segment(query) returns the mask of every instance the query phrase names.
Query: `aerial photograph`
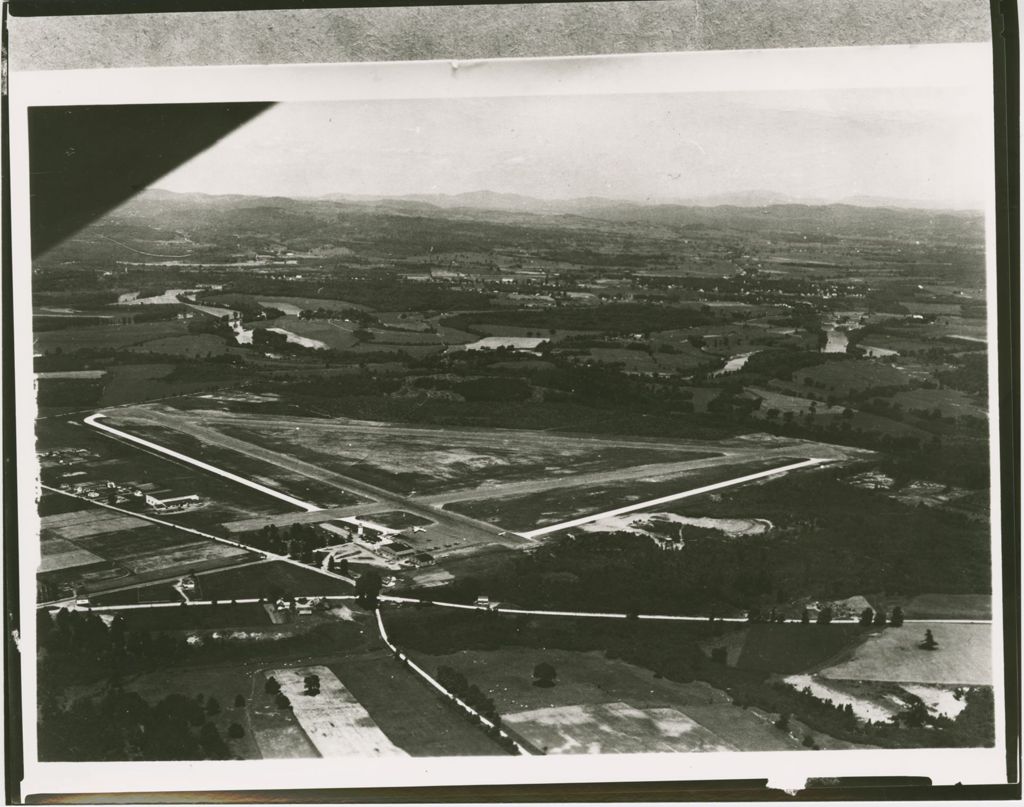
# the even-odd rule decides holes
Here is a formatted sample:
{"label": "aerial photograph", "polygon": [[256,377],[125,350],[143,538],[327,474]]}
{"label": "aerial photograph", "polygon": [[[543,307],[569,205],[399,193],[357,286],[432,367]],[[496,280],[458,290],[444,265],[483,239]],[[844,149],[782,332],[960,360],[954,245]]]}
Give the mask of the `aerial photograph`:
{"label": "aerial photograph", "polygon": [[358,758],[989,748],[997,744],[992,539],[986,213],[992,186],[980,102],[961,86],[280,102],[33,259],[31,293],[40,562],[35,580],[38,760],[45,762]]}

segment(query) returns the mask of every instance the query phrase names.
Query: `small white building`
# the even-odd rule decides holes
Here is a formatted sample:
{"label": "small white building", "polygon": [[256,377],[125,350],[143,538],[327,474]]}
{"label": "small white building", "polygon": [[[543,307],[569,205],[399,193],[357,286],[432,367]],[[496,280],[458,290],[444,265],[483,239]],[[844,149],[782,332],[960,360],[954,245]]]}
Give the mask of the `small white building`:
{"label": "small white building", "polygon": [[184,510],[197,505],[202,501],[197,494],[193,494],[162,499],[152,494],[145,494],[145,504],[160,512]]}

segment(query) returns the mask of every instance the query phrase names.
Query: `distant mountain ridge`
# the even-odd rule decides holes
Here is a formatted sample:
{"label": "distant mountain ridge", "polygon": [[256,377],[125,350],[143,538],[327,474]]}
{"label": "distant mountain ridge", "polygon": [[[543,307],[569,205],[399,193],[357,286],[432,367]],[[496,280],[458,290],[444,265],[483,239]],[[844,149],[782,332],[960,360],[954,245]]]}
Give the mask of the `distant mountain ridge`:
{"label": "distant mountain ridge", "polygon": [[560,199],[543,199],[521,194],[481,190],[452,194],[358,195],[338,193],[313,198],[335,201],[366,202],[397,202],[406,201],[424,203],[443,209],[466,208],[552,214],[570,214],[597,209],[659,207],[669,205],[684,207],[766,207],[776,205],[797,205],[823,207],[838,205],[931,211],[969,215],[981,212],[976,210],[938,206],[925,200],[869,196],[862,195],[833,200],[805,197],[796,197],[768,190],[752,190],[681,199],[661,198],[642,201],[591,196]]}
{"label": "distant mountain ridge", "polygon": [[[748,203],[766,198],[762,191],[741,195],[748,204],[688,204],[652,200],[648,203],[592,197],[564,200],[543,200],[521,195],[482,191],[463,194],[386,197],[333,194],[329,197],[303,198],[186,194],[156,189],[144,191],[110,215],[114,218],[126,218],[153,226],[255,228],[270,231],[334,232],[346,221],[372,227],[413,219],[442,226],[498,226],[525,229],[638,232],[642,227],[648,235],[683,237],[696,229],[756,232],[770,238],[782,232],[810,238],[822,236],[901,237],[979,241],[984,237],[984,214],[973,211],[925,210],[909,207],[875,207],[844,203],[817,205],[782,199],[762,206]],[[731,197],[722,195],[709,201],[719,202]]]}

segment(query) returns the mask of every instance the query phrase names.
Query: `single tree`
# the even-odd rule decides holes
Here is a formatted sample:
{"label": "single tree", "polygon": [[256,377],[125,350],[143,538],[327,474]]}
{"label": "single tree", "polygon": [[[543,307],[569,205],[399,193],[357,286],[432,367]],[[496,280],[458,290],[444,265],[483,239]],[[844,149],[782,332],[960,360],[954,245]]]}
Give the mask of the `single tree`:
{"label": "single tree", "polygon": [[378,597],[383,584],[380,574],[371,569],[364,572],[359,578],[356,583],[356,591],[361,605],[370,608],[376,608],[378,601]]}
{"label": "single tree", "polygon": [[220,711],[219,701],[215,697],[211,697],[206,700],[205,708],[207,715],[212,716],[217,715]]}
{"label": "single tree", "polygon": [[931,629],[926,629],[924,640],[919,645],[920,648],[928,650],[935,650],[938,648],[938,644],[933,635]]}
{"label": "single tree", "polygon": [[875,626],[884,627],[887,623],[885,611],[881,609],[875,613],[873,623]]}
{"label": "single tree", "polygon": [[318,675],[311,674],[304,677],[304,694],[308,696],[315,696],[319,694],[320,690],[320,679]]}
{"label": "single tree", "polygon": [[237,693],[234,700],[234,708],[241,708],[246,705],[246,701],[243,695]]}
{"label": "single tree", "polygon": [[865,626],[870,626],[873,620],[874,612],[872,608],[867,607],[861,612],[860,619],[860,625]]}
{"label": "single tree", "polygon": [[783,731],[789,731],[789,715],[783,712],[775,722],[775,726],[779,729]]}
{"label": "single tree", "polygon": [[817,624],[825,625],[831,623],[833,616],[833,612],[831,606],[827,606],[819,612],[816,620]]}
{"label": "single tree", "polygon": [[203,725],[200,731],[199,740],[207,758],[212,759],[225,759],[228,755],[228,750],[215,725],[206,721]]}
{"label": "single tree", "polygon": [[279,710],[286,710],[291,708],[291,703],[288,697],[279,691],[275,698],[275,704]]}
{"label": "single tree", "polygon": [[267,678],[265,685],[265,692],[270,695],[275,695],[279,693],[281,689],[280,685],[273,676]]}
{"label": "single tree", "polygon": [[550,664],[546,662],[541,662],[534,667],[533,674],[533,685],[540,687],[550,687],[554,686],[557,675],[555,668]]}
{"label": "single tree", "polygon": [[228,737],[234,739],[238,739],[244,736],[244,729],[240,724],[236,723],[231,723],[228,729]]}
{"label": "single tree", "polygon": [[892,627],[902,627],[904,620],[904,615],[901,606],[894,606],[889,623]]}
{"label": "single tree", "polygon": [[805,625],[810,623],[810,612],[808,608],[804,608],[801,613],[801,624]]}

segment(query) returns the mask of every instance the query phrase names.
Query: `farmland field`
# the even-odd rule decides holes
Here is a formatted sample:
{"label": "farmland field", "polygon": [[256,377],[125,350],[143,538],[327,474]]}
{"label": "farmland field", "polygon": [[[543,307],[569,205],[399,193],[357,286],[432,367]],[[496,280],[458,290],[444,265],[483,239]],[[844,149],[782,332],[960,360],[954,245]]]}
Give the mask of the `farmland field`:
{"label": "farmland field", "polygon": [[36,333],[34,339],[35,351],[41,353],[49,353],[59,349],[66,353],[84,349],[123,348],[149,341],[187,335],[187,324],[182,321],[171,320],[136,324],[91,326],[71,328],[54,331],[41,331]]}
{"label": "farmland field", "polygon": [[206,357],[210,355],[224,355],[228,349],[225,341],[222,337],[209,334],[189,334],[185,335],[166,337],[147,341],[129,348],[133,352],[147,353],[147,352],[188,357]]}
{"label": "farmland field", "polygon": [[204,598],[226,599],[258,597],[269,597],[275,594],[297,596],[351,594],[354,590],[352,586],[338,579],[282,561],[271,561],[199,576],[200,595]]}
{"label": "farmland field", "polygon": [[[820,671],[822,678],[842,680],[861,680],[960,685],[992,685],[991,624],[975,624],[913,623],[901,627],[874,631],[866,641],[854,650],[851,657]],[[919,647],[926,629],[930,629],[939,646],[930,652]]]}
{"label": "farmland field", "polygon": [[346,350],[353,347],[360,342],[353,332],[359,328],[355,324],[325,319],[305,320],[295,316],[285,316],[274,320],[269,326],[284,329],[299,336],[319,341],[336,350]]}
{"label": "farmland field", "polygon": [[480,728],[469,723],[449,706],[441,702],[434,690],[430,689],[411,672],[400,666],[388,651],[378,651],[370,654],[348,657],[329,666],[339,679],[367,710],[377,724],[393,743],[413,756],[443,756],[500,755],[504,753]]}
{"label": "farmland field", "polygon": [[960,595],[938,594],[923,594],[913,598],[904,608],[906,618],[925,619],[953,618],[986,620],[992,618],[992,599],[990,595]]}
{"label": "farmland field", "polygon": [[963,416],[986,417],[986,411],[984,406],[964,393],[953,389],[917,389],[897,393],[892,399],[901,405],[905,411],[922,410],[938,410],[943,417],[956,417]]}
{"label": "farmland field", "polygon": [[97,605],[119,605],[143,603],[180,602],[182,598],[178,591],[174,589],[170,583],[142,586],[91,596],[91,601]]}
{"label": "farmland field", "polygon": [[[798,741],[774,727],[764,715],[734,705],[725,693],[703,682],[680,683],[653,676],[652,672],[621,660],[608,659],[603,653],[534,648],[513,648],[490,651],[465,651],[443,656],[416,656],[428,672],[445,665],[457,670],[492,697],[503,721],[547,753],[570,753],[741,750],[791,750],[799,747]],[[558,673],[553,687],[535,686],[532,671],[541,661],[552,665]]]}
{"label": "farmland field", "polygon": [[828,626],[787,624],[760,624],[751,626],[744,631],[744,642],[735,666],[746,669],[786,673],[803,672],[828,662],[838,654],[856,645],[865,635],[865,630],[858,625],[832,625]]}
{"label": "farmland field", "polygon": [[95,506],[90,508],[87,502],[81,501],[81,510],[44,517],[41,538],[43,562],[40,568],[41,580],[56,587],[51,593],[55,596],[76,583],[86,585],[92,591],[180,574],[192,569],[204,569],[241,563],[253,556],[248,551]]}
{"label": "farmland field", "polygon": [[895,367],[868,360],[848,360],[830,362],[794,372],[794,379],[801,384],[808,382],[817,388],[844,395],[853,390],[859,390],[876,387],[905,386],[909,384],[910,376],[905,372]]}
{"label": "farmland field", "polygon": [[[378,727],[369,713],[353,696],[329,668],[317,665],[308,667],[284,668],[268,672],[281,684],[281,691],[291,702],[292,711],[308,737],[322,757],[349,757],[406,756]],[[319,693],[314,695],[304,692],[304,678],[310,675],[319,676]]]}
{"label": "farmland field", "polygon": [[271,625],[271,621],[265,609],[259,604],[225,604],[214,606],[177,606],[126,610],[118,612],[125,619],[127,631],[179,631],[203,629],[236,628],[247,628]]}

